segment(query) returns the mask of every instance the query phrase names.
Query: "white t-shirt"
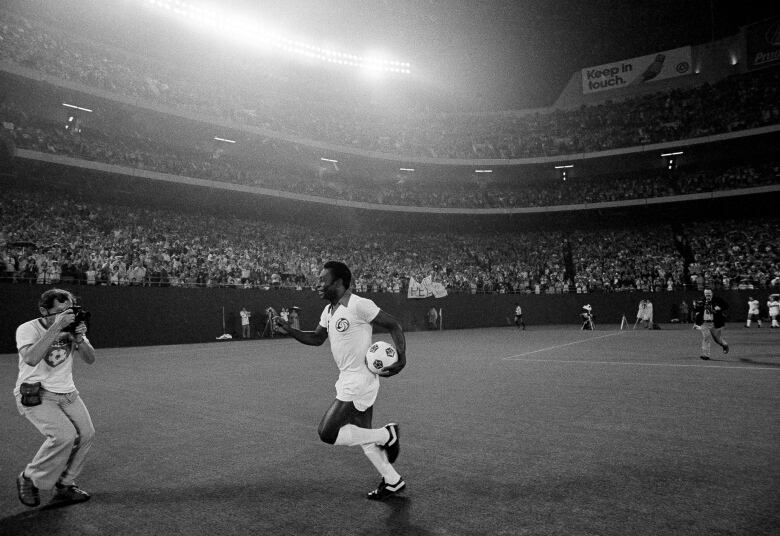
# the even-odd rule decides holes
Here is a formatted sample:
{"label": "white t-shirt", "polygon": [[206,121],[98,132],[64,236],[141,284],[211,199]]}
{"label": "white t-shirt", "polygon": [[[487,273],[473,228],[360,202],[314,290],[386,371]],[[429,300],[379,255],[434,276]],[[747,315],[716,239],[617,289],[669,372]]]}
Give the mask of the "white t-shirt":
{"label": "white t-shirt", "polygon": [[320,325],[327,330],[333,357],[340,371],[339,377],[336,383],[337,399],[345,401],[361,400],[362,405],[371,406],[375,400],[379,385],[378,376],[369,371],[365,363],[365,355],[372,342],[373,328],[371,324],[381,310],[373,301],[350,293],[343,298],[332,312],[330,305],[326,306],[320,318]]}
{"label": "white t-shirt", "polygon": [[[57,393],[69,393],[76,390],[72,375],[72,365],[73,361],[72,348],[68,334],[61,332],[59,341],[52,344],[41,361],[35,366],[28,365],[19,352],[19,371],[13,394],[18,396],[21,383],[33,383],[40,382],[45,390]],[[40,319],[34,319],[19,326],[16,331],[16,340],[17,348],[21,349],[34,343],[41,339],[47,330]]]}

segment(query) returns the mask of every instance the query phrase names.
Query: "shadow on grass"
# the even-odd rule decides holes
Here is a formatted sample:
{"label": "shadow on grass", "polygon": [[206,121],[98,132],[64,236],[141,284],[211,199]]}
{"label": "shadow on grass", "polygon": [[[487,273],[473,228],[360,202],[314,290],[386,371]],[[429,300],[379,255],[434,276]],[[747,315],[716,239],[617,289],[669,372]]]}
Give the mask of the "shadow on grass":
{"label": "shadow on grass", "polygon": [[386,528],[394,535],[419,535],[421,536],[432,535],[433,533],[421,527],[410,522],[410,513],[413,502],[409,497],[403,496],[394,496],[380,502],[389,512],[385,522]]}
{"label": "shadow on grass", "polygon": [[76,506],[72,504],[68,505],[61,503],[50,503],[37,508],[33,508],[8,517],[0,518],[0,533],[4,536],[9,536],[37,534],[42,532],[48,534],[59,534],[64,532],[60,530],[63,524],[62,517],[58,511],[65,506]]}
{"label": "shadow on grass", "polygon": [[[214,523],[231,523],[223,514],[227,511],[240,511],[250,516],[234,520],[240,524],[245,523],[251,529],[252,511],[258,520],[269,517],[287,518],[304,533],[310,529],[319,508],[329,513],[320,518],[326,527],[335,519],[349,519],[349,512],[358,514],[370,504],[374,508],[374,520],[364,527],[352,526],[359,533],[381,536],[385,534],[396,536],[411,535],[428,536],[434,534],[427,529],[412,523],[410,516],[413,502],[408,496],[391,497],[383,501],[368,501],[359,493],[335,494],[328,484],[307,486],[305,495],[301,496],[301,485],[277,482],[273,485],[253,486],[214,486],[171,488],[143,488],[96,491],[90,503],[96,510],[79,513],[78,519],[67,513],[63,503],[51,503],[0,519],[0,535],[9,536],[40,534],[76,534],[83,515],[100,517],[97,525],[116,526],[110,512],[128,512],[128,508],[142,510],[147,521],[164,527],[173,521],[179,523],[196,508],[200,512],[214,511]],[[302,511],[310,512],[310,518],[304,521],[299,517]],[[140,528],[123,532],[129,534],[144,534]],[[66,505],[72,508],[81,508],[81,505]]]}
{"label": "shadow on grass", "polygon": [[776,362],[767,361],[763,361],[747,358],[740,358],[739,361],[745,363],[756,365],[759,365],[765,367],[780,368],[780,363]]}

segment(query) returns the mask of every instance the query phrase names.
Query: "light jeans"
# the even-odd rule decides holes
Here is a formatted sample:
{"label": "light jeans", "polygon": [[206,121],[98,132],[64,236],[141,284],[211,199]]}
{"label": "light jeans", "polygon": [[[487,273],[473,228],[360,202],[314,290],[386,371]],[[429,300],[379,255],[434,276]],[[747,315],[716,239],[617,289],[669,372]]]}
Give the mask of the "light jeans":
{"label": "light jeans", "polygon": [[715,341],[718,345],[722,346],[726,344],[722,337],[722,328],[715,328],[711,322],[705,322],[702,325],[700,330],[702,335],[701,354],[702,356],[711,357],[711,341]]}
{"label": "light jeans", "polygon": [[17,408],[46,438],[33,459],[25,468],[25,474],[38,488],[46,490],[53,488],[57,482],[63,485],[71,485],[82,470],[95,434],[95,430],[88,411],[77,391],[64,394],[55,393],[41,389],[42,404],[32,407],[23,407],[17,395]]}

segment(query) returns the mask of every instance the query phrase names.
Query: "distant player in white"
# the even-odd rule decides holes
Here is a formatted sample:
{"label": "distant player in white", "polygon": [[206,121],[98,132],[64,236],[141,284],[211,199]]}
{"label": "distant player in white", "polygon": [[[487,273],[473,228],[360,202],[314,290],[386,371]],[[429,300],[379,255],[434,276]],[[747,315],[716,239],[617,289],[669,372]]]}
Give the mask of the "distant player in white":
{"label": "distant player in white", "polygon": [[769,298],[767,305],[769,310],[769,314],[771,321],[771,328],[780,328],[780,294],[772,294]]}
{"label": "distant player in white", "polygon": [[637,319],[635,323],[635,328],[640,322],[644,325],[646,329],[651,329],[653,320],[653,307],[652,302],[648,299],[644,299],[639,302],[639,306],[637,314]]}
{"label": "distant player in white", "polygon": [[321,420],[318,431],[320,438],[326,443],[347,446],[360,446],[368,458],[382,476],[382,480],[376,489],[368,493],[368,499],[379,500],[395,495],[405,487],[405,481],[392,465],[399,453],[399,426],[393,422],[379,429],[372,429],[373,405],[378,394],[379,378],[366,367],[365,355],[372,342],[373,324],[389,330],[398,354],[398,362],[379,371],[379,375],[388,377],[399,373],[406,365],[406,343],[402,328],[396,319],[382,310],[371,300],[357,296],[349,290],[352,277],[350,270],[343,262],[331,261],[325,263],[319,277],[318,294],[331,303],[324,310],[314,332],[294,329],[284,318],[274,316],[274,321],[285,329],[294,338],[303,344],[320,346],[329,338],[332,353],[340,372],[336,386],[336,398]]}
{"label": "distant player in white", "polygon": [[748,302],[748,311],[746,325],[747,328],[751,327],[751,323],[754,319],[757,323],[759,329],[761,326],[761,321],[759,311],[759,301],[753,298],[754,297],[749,297]]}

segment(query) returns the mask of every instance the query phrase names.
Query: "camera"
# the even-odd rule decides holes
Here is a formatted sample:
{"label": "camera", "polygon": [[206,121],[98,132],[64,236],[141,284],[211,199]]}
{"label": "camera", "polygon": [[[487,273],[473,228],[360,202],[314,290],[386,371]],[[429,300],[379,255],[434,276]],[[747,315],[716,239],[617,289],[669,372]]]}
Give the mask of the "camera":
{"label": "camera", "polygon": [[78,325],[83,322],[88,325],[91,317],[91,313],[80,306],[72,306],[71,309],[75,316],[75,321],[61,331],[72,333],[75,333],[75,330]]}

